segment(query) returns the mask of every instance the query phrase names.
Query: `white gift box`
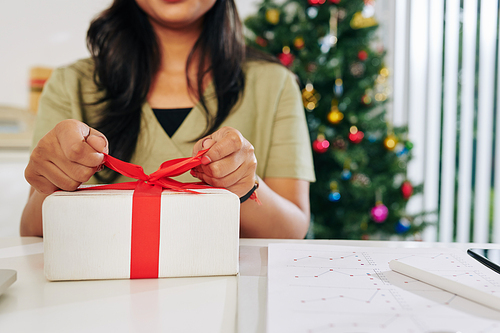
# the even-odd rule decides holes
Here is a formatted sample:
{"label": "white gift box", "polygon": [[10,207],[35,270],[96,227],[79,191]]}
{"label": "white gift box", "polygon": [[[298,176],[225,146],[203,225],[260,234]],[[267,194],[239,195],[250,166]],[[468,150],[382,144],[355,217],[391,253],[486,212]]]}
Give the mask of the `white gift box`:
{"label": "white gift box", "polygon": [[[44,257],[45,277],[50,280],[130,279],[131,256],[132,204],[133,190],[86,190],[73,192],[58,191],[46,198],[43,204]],[[198,194],[173,192],[166,190],[162,192],[161,199],[160,239],[158,269],[158,277],[208,276],[215,275],[234,275],[238,273],[240,204],[237,195],[223,189],[195,189]]]}

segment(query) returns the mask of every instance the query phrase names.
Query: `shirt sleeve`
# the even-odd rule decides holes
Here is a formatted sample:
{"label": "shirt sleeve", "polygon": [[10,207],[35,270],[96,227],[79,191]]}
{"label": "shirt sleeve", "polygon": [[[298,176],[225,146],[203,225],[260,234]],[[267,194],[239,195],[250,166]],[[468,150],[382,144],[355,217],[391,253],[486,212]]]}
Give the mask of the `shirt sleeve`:
{"label": "shirt sleeve", "polygon": [[310,139],[299,87],[292,72],[287,71],[279,99],[275,116],[271,139],[271,145],[267,167],[265,173],[267,177],[292,178],[306,180],[310,182],[315,182],[315,177]]}

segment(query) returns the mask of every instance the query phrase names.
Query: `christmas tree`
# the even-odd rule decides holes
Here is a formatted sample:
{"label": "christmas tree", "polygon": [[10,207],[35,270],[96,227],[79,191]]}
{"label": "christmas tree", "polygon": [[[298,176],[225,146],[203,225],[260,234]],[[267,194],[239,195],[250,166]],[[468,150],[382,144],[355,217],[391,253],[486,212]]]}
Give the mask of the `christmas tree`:
{"label": "christmas tree", "polygon": [[407,138],[407,129],[394,127],[386,114],[385,105],[391,95],[388,83],[389,71],[384,62],[385,53],[382,44],[375,34],[378,24],[374,15],[374,0],[293,0],[277,3],[272,0],[264,0],[259,6],[258,13],[244,20],[247,31],[247,44],[259,50],[275,55],[281,62],[297,75],[302,85],[302,95],[311,137],[317,181],[311,185],[312,235],[317,238],[367,239],[375,235],[385,237],[393,235],[411,236],[419,232],[427,225],[406,214],[406,203],[411,196],[421,190],[418,186],[414,187],[405,177],[407,163],[410,159],[412,145]]}

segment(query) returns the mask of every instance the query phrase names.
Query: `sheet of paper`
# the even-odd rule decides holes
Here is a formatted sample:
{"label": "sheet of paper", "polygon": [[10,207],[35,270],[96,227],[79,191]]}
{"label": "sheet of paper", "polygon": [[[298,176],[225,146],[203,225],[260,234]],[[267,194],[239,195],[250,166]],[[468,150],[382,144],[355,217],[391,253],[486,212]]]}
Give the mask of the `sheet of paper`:
{"label": "sheet of paper", "polygon": [[38,242],[40,243],[35,243],[26,245],[22,245],[5,248],[0,249],[0,259],[18,257],[30,255],[39,254],[44,252],[43,242]]}
{"label": "sheet of paper", "polygon": [[424,267],[432,272],[483,290],[500,296],[500,275],[482,266],[461,250],[436,248],[430,249],[411,249],[337,246],[333,245],[293,244],[269,244],[268,281],[268,333],[289,332],[321,333],[326,332],[396,332],[400,333],[461,332],[500,332],[500,312],[473,302],[390,270],[388,262],[394,259],[413,265]]}

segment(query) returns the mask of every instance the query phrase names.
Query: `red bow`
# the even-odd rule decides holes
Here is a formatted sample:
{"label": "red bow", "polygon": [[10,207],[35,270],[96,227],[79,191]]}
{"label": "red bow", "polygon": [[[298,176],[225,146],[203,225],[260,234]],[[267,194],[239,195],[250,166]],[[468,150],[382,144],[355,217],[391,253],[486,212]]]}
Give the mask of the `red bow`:
{"label": "red bow", "polygon": [[159,169],[150,175],[145,174],[141,166],[122,161],[109,155],[104,153],[105,156],[104,163],[107,167],[127,177],[137,179],[135,182],[128,182],[90,187],[84,189],[112,189],[133,190],[137,188],[138,184],[144,184],[151,187],[158,185],[165,189],[181,192],[185,192],[198,193],[189,189],[199,189],[211,187],[203,182],[197,182],[183,183],[169,178],[178,176],[201,164],[201,156],[209,150],[207,149],[198,152],[196,156],[188,158],[182,158],[170,160],[162,163]]}

